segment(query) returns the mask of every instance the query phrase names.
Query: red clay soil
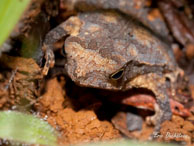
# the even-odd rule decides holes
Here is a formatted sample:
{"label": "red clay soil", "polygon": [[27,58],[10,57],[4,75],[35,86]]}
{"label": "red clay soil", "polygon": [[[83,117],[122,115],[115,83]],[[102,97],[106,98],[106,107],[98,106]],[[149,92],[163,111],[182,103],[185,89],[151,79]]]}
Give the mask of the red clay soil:
{"label": "red clay soil", "polygon": [[[72,144],[88,142],[93,142],[105,140],[109,140],[119,138],[121,137],[118,130],[114,128],[110,122],[106,121],[100,121],[92,110],[85,110],[75,111],[70,104],[64,90],[63,89],[61,85],[57,80],[56,78],[49,80],[46,85],[46,93],[42,96],[39,99],[37,104],[36,105],[37,109],[44,118],[46,116],[47,121],[60,132],[61,136],[59,138],[59,142],[61,145],[66,144]],[[66,104],[66,107],[62,106]]]}

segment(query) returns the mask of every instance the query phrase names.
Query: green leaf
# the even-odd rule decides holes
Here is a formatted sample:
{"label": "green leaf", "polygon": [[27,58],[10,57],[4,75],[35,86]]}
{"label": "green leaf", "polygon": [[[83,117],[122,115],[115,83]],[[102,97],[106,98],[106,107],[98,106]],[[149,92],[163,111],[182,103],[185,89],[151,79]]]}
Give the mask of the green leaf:
{"label": "green leaf", "polygon": [[22,13],[23,12],[30,1],[31,0],[0,0],[0,47],[2,44],[7,38],[18,21]]}
{"label": "green leaf", "polygon": [[53,146],[57,145],[57,138],[56,133],[52,127],[49,124],[42,120],[34,116],[25,114],[19,112],[11,111],[3,111],[5,112],[0,112],[0,138],[4,139],[11,140],[18,142],[32,144],[40,144],[44,145]]}

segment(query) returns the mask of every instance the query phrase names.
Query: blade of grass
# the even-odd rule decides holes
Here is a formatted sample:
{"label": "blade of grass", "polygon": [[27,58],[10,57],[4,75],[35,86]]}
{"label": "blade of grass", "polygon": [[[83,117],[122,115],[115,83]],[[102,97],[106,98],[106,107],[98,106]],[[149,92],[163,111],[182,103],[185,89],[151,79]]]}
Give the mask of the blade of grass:
{"label": "blade of grass", "polygon": [[4,42],[11,32],[14,27],[18,21],[22,13],[25,9],[29,3],[31,1],[29,0],[0,0],[0,46],[1,46],[3,42]]}
{"label": "blade of grass", "polygon": [[143,142],[132,140],[116,140],[118,141],[100,142],[95,143],[80,145],[73,145],[76,146],[176,146],[176,144],[165,143],[149,142],[145,142],[147,141]]}
{"label": "blade of grass", "polygon": [[24,114],[19,112],[11,111],[3,111],[5,112],[0,112],[0,138],[8,140],[11,140],[23,143],[35,144],[39,144],[51,146],[55,146],[57,142],[57,138],[56,133],[52,127],[47,123],[46,122],[31,115]]}

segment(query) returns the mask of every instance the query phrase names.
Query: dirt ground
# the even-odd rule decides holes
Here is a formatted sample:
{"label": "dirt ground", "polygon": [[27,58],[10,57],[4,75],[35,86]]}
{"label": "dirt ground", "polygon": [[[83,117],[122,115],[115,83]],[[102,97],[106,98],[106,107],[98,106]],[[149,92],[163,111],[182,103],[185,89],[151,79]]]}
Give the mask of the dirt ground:
{"label": "dirt ground", "polygon": [[[70,16],[77,13],[73,10],[69,9],[67,5],[61,2],[59,6],[59,14],[55,13],[56,11],[52,7],[55,3],[33,0],[32,5],[25,13],[20,23],[24,25],[19,25],[15,28],[14,45],[10,44],[13,48],[11,52],[1,55],[0,60],[0,110],[16,110],[35,114],[47,121],[51,125],[59,132],[58,142],[60,145],[69,144],[75,144],[93,142],[108,140],[114,140],[124,138],[135,139],[143,141],[148,140],[153,131],[154,126],[146,124],[146,117],[154,114],[155,95],[149,94],[145,94],[148,92],[130,91],[130,98],[125,98],[116,96],[112,96],[112,93],[102,90],[79,87],[66,76],[57,73],[57,69],[53,68],[46,77],[41,74],[41,70],[44,63],[43,54],[41,47],[41,39],[36,40],[37,36],[44,38],[45,34],[52,28]],[[186,29],[179,29],[180,24],[177,17],[180,13],[175,14],[160,8],[166,3],[173,10],[175,9],[171,3],[163,1],[157,5],[150,0],[139,0],[135,2],[134,9],[140,9],[144,12],[143,8],[146,7],[150,8],[143,22],[152,22],[162,28],[163,23],[169,23],[168,27],[164,28],[168,34],[171,41],[171,45],[177,62],[187,76],[187,85],[176,85],[181,87],[177,92],[177,96],[170,99],[171,109],[173,112],[172,120],[166,121],[161,125],[161,129],[159,133],[155,133],[154,140],[160,142],[170,142],[185,145],[194,145],[194,70],[193,66],[194,60],[194,42],[193,27],[190,26],[194,21],[190,20],[184,27]],[[131,112],[142,119],[142,129],[131,131],[127,130],[127,113]],[[186,6],[185,10],[188,14],[192,15],[193,8],[194,4],[188,5],[190,1],[184,0]],[[182,38],[186,33],[193,37],[190,44],[186,44]],[[63,62],[64,57],[58,54],[62,51],[56,51],[56,62]],[[169,22],[167,17],[173,16],[176,21],[173,27]],[[55,44],[55,48],[62,48],[63,39]],[[174,32],[175,28],[179,30],[181,36],[177,36]],[[49,20],[42,22],[42,18],[46,18],[49,16]],[[31,50],[33,42],[35,45],[36,50]],[[18,42],[22,42],[26,45],[18,45]],[[160,22],[159,24],[156,24],[155,19]],[[129,93],[122,93],[127,97]],[[137,108],[143,105],[143,109]],[[160,32],[160,28],[155,30]],[[37,31],[37,25],[40,25]],[[33,53],[24,53],[29,51]],[[31,42],[29,45],[29,38]],[[181,10],[181,16],[183,15]]]}

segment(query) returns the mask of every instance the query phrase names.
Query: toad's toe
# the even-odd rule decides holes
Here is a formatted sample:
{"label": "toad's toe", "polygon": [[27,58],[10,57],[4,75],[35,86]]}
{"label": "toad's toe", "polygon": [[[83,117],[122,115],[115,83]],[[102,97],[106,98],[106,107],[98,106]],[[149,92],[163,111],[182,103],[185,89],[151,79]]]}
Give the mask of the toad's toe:
{"label": "toad's toe", "polygon": [[50,68],[54,67],[55,61],[55,59],[53,51],[50,49],[46,49],[45,53],[45,57],[46,61],[42,71],[42,75],[47,75],[48,74],[49,68]]}

